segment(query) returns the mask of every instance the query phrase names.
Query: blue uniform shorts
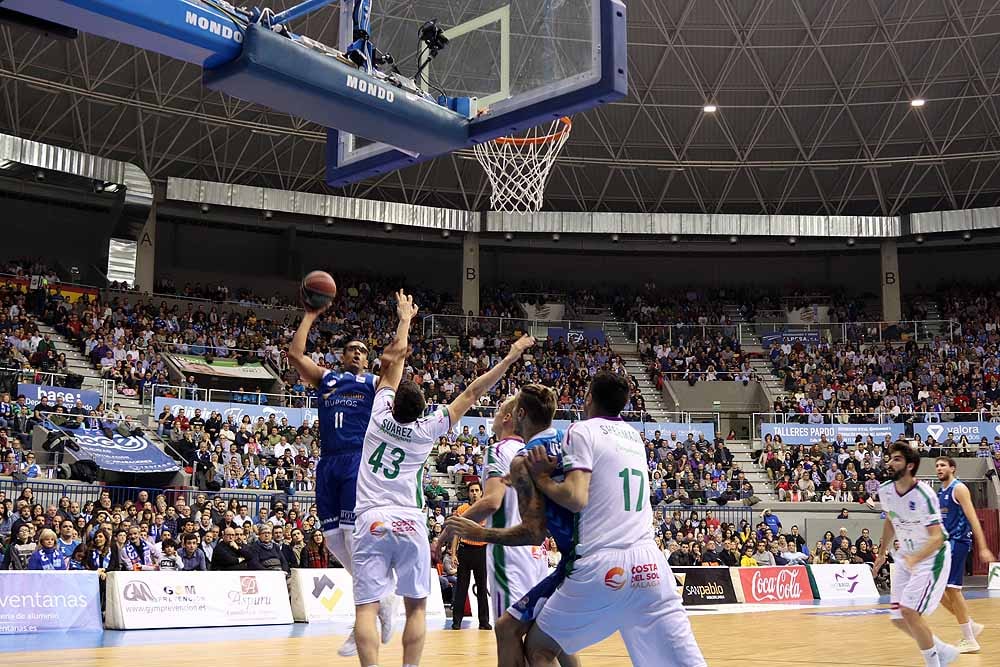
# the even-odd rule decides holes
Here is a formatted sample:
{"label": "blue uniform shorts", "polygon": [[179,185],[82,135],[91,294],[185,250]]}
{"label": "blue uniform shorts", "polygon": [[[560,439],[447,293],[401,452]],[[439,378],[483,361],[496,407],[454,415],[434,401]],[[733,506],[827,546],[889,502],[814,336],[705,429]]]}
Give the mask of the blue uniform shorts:
{"label": "blue uniform shorts", "polygon": [[963,584],[967,558],[971,549],[971,542],[951,540],[950,542],[952,551],[951,564],[947,585],[950,588],[962,588]]}
{"label": "blue uniform shorts", "polygon": [[506,610],[516,619],[523,623],[533,623],[537,618],[545,603],[554,593],[565,578],[565,571],[564,564],[560,563],[557,569],[537,584],[519,600]]}
{"label": "blue uniform shorts", "polygon": [[343,526],[353,528],[355,521],[356,485],[361,456],[361,449],[341,454],[321,457],[316,470],[316,498],[317,510],[323,532]]}

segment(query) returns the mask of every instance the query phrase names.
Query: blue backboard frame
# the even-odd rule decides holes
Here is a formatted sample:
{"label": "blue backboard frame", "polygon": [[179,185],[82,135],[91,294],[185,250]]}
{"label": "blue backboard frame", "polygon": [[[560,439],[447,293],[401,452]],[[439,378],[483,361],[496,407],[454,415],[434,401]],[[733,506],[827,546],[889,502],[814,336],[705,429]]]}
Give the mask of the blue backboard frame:
{"label": "blue backboard frame", "polygon": [[[456,150],[545,123],[555,118],[578,113],[624,98],[628,90],[627,62],[626,9],[622,0],[595,0],[595,9],[599,17],[599,38],[596,71],[557,84],[516,100],[517,107],[505,110],[502,103],[493,106],[497,111],[470,121],[468,139],[464,144],[454,146],[451,150]],[[326,181],[332,187],[341,187],[426,161],[447,153],[427,154],[408,153],[382,144],[373,144],[353,151],[353,137],[337,129],[328,129]],[[373,115],[373,124],[385,121]]]}

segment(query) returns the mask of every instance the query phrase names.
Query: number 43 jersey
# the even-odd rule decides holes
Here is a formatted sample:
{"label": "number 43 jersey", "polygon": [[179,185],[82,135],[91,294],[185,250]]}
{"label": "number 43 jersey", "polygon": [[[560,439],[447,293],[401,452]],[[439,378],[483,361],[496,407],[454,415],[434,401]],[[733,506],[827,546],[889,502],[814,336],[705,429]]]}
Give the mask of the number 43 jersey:
{"label": "number 43 jersey", "polygon": [[650,503],[648,465],[644,446],[638,431],[619,419],[593,418],[571,424],[567,432],[563,448],[563,469],[566,474],[573,470],[591,471],[588,503],[577,516],[575,556],[583,557],[603,549],[630,549],[639,543],[653,539],[652,512]]}
{"label": "number 43 jersey", "polygon": [[398,423],[391,413],[396,392],[390,388],[382,388],[376,392],[370,420],[366,431],[357,482],[356,514],[360,515],[368,509],[383,508],[422,509],[424,504],[423,491],[423,475],[424,465],[434,445],[451,427],[448,409],[444,406],[428,416],[406,424]]}

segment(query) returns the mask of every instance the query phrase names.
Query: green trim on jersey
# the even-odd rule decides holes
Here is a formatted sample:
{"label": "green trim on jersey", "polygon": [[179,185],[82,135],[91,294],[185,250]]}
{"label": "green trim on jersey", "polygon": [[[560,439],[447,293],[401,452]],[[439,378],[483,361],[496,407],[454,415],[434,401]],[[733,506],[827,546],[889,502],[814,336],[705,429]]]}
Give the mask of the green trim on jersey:
{"label": "green trim on jersey", "polygon": [[917,606],[917,612],[923,614],[929,605],[931,596],[936,588],[943,571],[945,559],[948,551],[948,544],[946,540],[944,544],[937,552],[932,569],[932,580]]}
{"label": "green trim on jersey", "polygon": [[935,511],[931,498],[923,488],[918,484],[916,488],[921,494],[924,498],[927,503],[928,509],[929,514],[938,514],[940,513]]}
{"label": "green trim on jersey", "polygon": [[[504,610],[510,606],[510,592],[509,581],[506,570],[505,550],[503,546],[498,544],[493,544],[494,577],[497,584],[502,590],[504,597]],[[506,528],[505,499],[501,499],[501,504],[497,511],[492,515],[491,522],[491,528],[500,529]]]}
{"label": "green trim on jersey", "polygon": [[420,467],[417,474],[416,495],[416,503],[418,509],[423,509],[424,505],[424,500],[422,490],[424,467],[426,464],[426,460]]}

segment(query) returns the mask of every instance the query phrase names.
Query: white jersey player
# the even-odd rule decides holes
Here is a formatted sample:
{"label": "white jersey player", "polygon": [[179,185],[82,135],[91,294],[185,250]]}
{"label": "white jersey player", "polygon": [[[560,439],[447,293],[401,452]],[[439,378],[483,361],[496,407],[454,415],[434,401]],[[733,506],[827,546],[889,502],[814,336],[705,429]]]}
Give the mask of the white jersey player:
{"label": "white jersey player", "polygon": [[530,664],[543,664],[563,652],[575,653],[619,631],[624,639],[632,664],[641,667],[699,667],[706,665],[679,597],[669,565],[654,541],[645,448],[637,431],[617,418],[629,398],[629,388],[624,376],[603,370],[594,377],[583,406],[588,419],[570,426],[563,447],[562,466],[564,482],[553,481],[554,462],[541,447],[528,450],[529,464],[533,478],[547,500],[576,513],[577,533],[572,569],[545,604],[525,642]]}
{"label": "white jersey player", "polygon": [[420,662],[426,630],[426,599],[431,590],[430,549],[423,510],[422,483],[423,467],[433,446],[502,375],[535,342],[529,336],[516,341],[507,356],[491,370],[478,378],[452,403],[428,417],[421,418],[426,406],[420,387],[411,381],[400,383],[408,347],[408,326],[418,311],[411,298],[400,291],[397,296],[397,308],[400,320],[395,339],[383,352],[381,363],[382,373],[364,443],[358,478],[356,507],[354,571],[365,575],[353,578],[356,613],[355,634],[360,664],[365,667],[377,664],[379,643],[376,621],[380,601],[390,592],[395,574],[395,591],[404,598],[407,619],[403,635],[403,665],[416,665]]}
{"label": "white jersey player", "polygon": [[886,561],[886,552],[894,537],[899,543],[894,560],[896,566],[892,576],[890,617],[894,624],[915,640],[928,667],[937,667],[949,664],[959,656],[958,649],[943,642],[932,633],[923,616],[933,614],[944,593],[950,568],[950,549],[937,496],[931,487],[915,478],[921,458],[916,450],[903,440],[891,445],[889,467],[893,479],[879,487],[879,500],[887,516],[874,567],[876,573]]}

